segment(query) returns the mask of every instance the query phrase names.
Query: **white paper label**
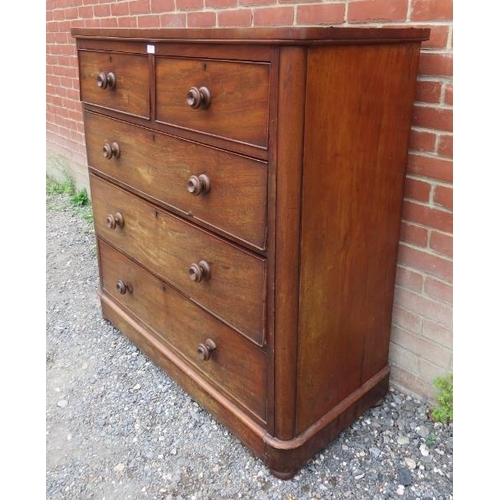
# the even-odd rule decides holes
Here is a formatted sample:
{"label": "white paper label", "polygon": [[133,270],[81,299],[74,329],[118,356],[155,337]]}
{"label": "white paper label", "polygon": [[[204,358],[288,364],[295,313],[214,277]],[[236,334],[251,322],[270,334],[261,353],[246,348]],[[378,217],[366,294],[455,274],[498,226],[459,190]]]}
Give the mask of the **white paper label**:
{"label": "white paper label", "polygon": [[155,46],[153,45],[147,45],[147,53],[150,54],[155,54]]}

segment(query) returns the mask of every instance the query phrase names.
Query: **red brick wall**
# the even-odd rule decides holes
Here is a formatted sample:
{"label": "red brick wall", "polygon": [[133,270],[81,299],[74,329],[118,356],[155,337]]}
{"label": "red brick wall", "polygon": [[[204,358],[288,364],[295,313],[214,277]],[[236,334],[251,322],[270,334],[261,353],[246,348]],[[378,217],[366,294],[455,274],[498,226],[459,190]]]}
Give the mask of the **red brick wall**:
{"label": "red brick wall", "polygon": [[452,155],[453,147],[452,0],[185,0],[47,0],[47,163],[49,171],[65,170],[72,175],[78,185],[87,185],[86,164],[81,107],[78,99],[77,62],[74,41],[69,33],[70,27],[209,27],[289,25],[390,26],[407,25],[431,28],[431,39],[423,44],[412,131],[398,269],[390,359],[392,367],[392,384],[423,397],[433,397],[432,379],[452,369],[452,284],[453,278],[452,255],[453,220]]}

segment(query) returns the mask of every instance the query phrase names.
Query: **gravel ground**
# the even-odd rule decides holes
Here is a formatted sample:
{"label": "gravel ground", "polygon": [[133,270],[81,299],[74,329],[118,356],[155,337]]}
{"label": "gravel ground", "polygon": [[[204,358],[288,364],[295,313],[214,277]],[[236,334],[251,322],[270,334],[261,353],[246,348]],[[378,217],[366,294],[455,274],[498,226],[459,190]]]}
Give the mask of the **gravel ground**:
{"label": "gravel ground", "polygon": [[88,219],[89,209],[74,209],[66,195],[47,195],[46,236],[46,498],[50,500],[69,499],[85,500],[168,499],[332,499],[370,500],[395,498],[448,500],[453,498],[453,427],[435,423],[428,419],[426,403],[394,390],[390,391],[382,405],[369,411],[320,453],[308,462],[293,480],[281,481],[270,474],[266,467],[111,325],[102,319],[97,294],[98,274],[93,226]]}

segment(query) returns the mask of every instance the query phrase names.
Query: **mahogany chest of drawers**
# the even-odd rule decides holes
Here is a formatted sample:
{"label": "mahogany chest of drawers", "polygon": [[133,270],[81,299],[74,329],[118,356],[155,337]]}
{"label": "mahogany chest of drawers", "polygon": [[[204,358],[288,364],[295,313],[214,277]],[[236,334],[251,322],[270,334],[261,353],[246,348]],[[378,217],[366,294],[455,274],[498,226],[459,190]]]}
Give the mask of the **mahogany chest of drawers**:
{"label": "mahogany chest of drawers", "polygon": [[386,394],[389,377],[388,352],[407,149],[421,40],[428,38],[428,29],[333,28],[219,29],[81,29],[71,31],[77,42],[80,82],[101,284],[99,292],[104,315],[267,464],[273,475],[290,479],[306,461]]}

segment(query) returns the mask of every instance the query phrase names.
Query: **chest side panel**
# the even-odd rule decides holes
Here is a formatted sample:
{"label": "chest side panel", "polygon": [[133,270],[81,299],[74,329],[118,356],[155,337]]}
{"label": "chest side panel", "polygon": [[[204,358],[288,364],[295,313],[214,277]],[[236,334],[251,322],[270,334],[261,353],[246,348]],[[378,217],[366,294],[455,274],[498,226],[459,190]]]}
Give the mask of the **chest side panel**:
{"label": "chest side panel", "polygon": [[366,46],[361,45],[311,49],[309,53],[306,108],[301,235],[301,257],[297,407],[297,432],[301,431],[323,415],[387,365],[391,316],[408,141],[419,48],[409,44]]}

